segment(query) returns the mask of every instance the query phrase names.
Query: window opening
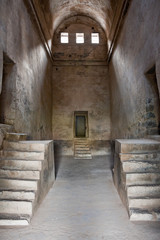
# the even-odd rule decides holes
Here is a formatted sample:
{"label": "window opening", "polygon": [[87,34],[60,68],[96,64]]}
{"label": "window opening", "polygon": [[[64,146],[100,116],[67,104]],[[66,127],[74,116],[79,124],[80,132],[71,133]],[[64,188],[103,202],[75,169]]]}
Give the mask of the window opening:
{"label": "window opening", "polygon": [[62,32],[61,35],[61,43],[69,43],[69,36],[67,32]]}
{"label": "window opening", "polygon": [[80,44],[78,43],[84,43],[84,33],[76,33],[76,43]]}
{"label": "window opening", "polygon": [[91,43],[94,44],[99,44],[99,33],[92,33],[91,36]]}

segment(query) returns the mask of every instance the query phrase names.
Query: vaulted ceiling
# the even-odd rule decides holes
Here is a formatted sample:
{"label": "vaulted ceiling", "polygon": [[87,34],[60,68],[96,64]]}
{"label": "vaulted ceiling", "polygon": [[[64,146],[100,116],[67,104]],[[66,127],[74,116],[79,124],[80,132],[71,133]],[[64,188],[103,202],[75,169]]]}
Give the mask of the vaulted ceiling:
{"label": "vaulted ceiling", "polygon": [[52,41],[54,34],[59,25],[64,21],[69,18],[75,16],[83,16],[88,17],[94,20],[98,23],[105,33],[107,38],[108,50],[108,59],[110,58],[116,38],[118,34],[122,21],[122,20],[126,13],[130,0],[25,0],[29,6],[30,12],[33,17],[33,14],[36,21],[47,50],[51,57]]}
{"label": "vaulted ceiling", "polygon": [[110,27],[111,29],[111,25],[113,18],[114,13],[117,6],[118,1],[114,0],[39,0],[39,2],[45,14],[46,20],[49,25],[50,22],[50,32],[54,31],[62,21],[63,21],[67,18],[74,16],[81,15],[87,16],[97,21],[101,26],[108,36],[109,32]]}

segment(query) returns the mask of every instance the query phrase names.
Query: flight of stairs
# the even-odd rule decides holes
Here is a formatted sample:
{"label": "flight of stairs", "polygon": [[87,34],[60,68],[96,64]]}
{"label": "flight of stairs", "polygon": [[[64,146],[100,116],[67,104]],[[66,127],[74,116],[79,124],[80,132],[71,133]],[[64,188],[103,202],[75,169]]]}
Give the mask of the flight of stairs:
{"label": "flight of stairs", "polygon": [[130,217],[130,220],[135,221],[160,221],[160,142],[153,140],[145,139],[139,140],[116,140],[116,150],[114,168],[114,178],[115,184],[117,188],[121,198],[127,209]]}
{"label": "flight of stairs", "polygon": [[28,225],[32,217],[34,212],[52,185],[54,181],[54,171],[53,146],[53,141],[26,141],[26,134],[8,133],[3,143],[3,150],[1,151],[0,166],[0,226],[21,226]]}
{"label": "flight of stairs", "polygon": [[90,149],[88,142],[88,140],[86,139],[75,139],[74,142],[74,158],[77,159],[92,159],[92,157]]}

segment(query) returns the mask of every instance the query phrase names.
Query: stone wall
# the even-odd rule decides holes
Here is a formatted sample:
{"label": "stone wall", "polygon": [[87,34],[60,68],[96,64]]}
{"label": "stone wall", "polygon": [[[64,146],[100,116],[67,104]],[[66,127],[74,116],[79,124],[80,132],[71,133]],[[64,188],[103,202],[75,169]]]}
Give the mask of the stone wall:
{"label": "stone wall", "polygon": [[[110,80],[111,86],[111,111],[112,133],[112,139],[121,138],[142,137],[149,134],[155,134],[159,133],[159,91],[158,91],[160,84],[160,33],[159,29],[160,15],[160,0],[154,0],[149,1],[141,0],[133,0],[130,4],[129,10],[125,18],[124,24],[117,42],[112,59],[109,65]],[[151,70],[152,80],[148,75],[150,75]],[[152,72],[155,65],[155,73]]]}
{"label": "stone wall", "polygon": [[110,101],[109,88],[108,71],[106,66],[60,66],[58,67],[54,67],[53,74],[53,135],[53,139],[60,140],[72,140],[74,137],[74,111],[88,111],[89,133],[89,137],[93,140],[106,140],[110,139]]}
{"label": "stone wall", "polygon": [[[77,17],[71,17],[61,24],[57,30],[53,40],[53,48],[52,48],[54,60],[53,77],[53,116],[52,121],[53,139],[58,140],[72,140],[74,137],[74,111],[84,111],[88,112],[88,122],[89,138],[92,140],[106,140],[110,139],[110,95],[108,71],[106,62],[107,52],[107,43],[105,34],[101,27],[92,19],[84,16],[79,16]],[[60,38],[61,32],[67,32],[69,35],[69,43],[65,44],[60,42]],[[99,33],[100,40],[98,44],[91,44],[91,33]],[[84,44],[76,44],[76,33],[84,33]]]}
{"label": "stone wall", "polygon": [[1,0],[0,15],[0,49],[1,59],[0,67],[2,73],[3,71],[1,100],[4,106],[3,113],[1,107],[1,119],[2,123],[13,125],[17,132],[26,132],[31,138],[38,139],[44,139],[51,138],[51,114],[52,110],[51,105],[51,65],[37,30],[34,21],[33,23],[24,1],[18,0]]}

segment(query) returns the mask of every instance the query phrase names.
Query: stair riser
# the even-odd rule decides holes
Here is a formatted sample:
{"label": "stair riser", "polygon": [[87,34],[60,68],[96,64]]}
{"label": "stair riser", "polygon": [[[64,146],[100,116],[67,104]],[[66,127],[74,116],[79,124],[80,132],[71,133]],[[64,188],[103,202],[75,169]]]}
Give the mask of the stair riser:
{"label": "stair riser", "polygon": [[129,199],[129,207],[132,208],[149,210],[158,209],[160,208],[160,199]]}
{"label": "stair riser", "polygon": [[73,150],[78,151],[90,151],[90,149],[88,148],[76,148]]}
{"label": "stair riser", "polygon": [[160,186],[129,186],[131,187],[127,187],[127,193],[128,197],[138,198],[139,197],[160,197]]}
{"label": "stair riser", "polygon": [[18,142],[14,142],[4,141],[3,145],[3,149],[8,150],[8,149],[11,150],[23,151],[27,151],[32,152],[32,151],[43,152],[45,151],[45,145],[43,144],[39,144],[29,143],[29,141],[24,142],[26,141],[22,142],[24,143]]}
{"label": "stair riser", "polygon": [[18,160],[1,160],[0,163],[0,168],[14,170],[31,170],[40,171],[42,168],[42,162],[40,161],[32,161],[26,160],[28,161]]}
{"label": "stair riser", "polygon": [[90,154],[90,151],[85,151],[81,150],[83,151],[79,150],[76,150],[75,153],[80,154]]}
{"label": "stair riser", "polygon": [[35,193],[33,192],[28,192],[22,191],[18,192],[12,191],[14,192],[10,191],[0,191],[0,200],[19,200],[23,201],[21,200],[26,201],[34,201],[35,197]]}
{"label": "stair riser", "polygon": [[32,181],[16,180],[4,179],[0,179],[0,190],[17,190],[32,191],[36,191],[37,189],[37,181]]}
{"label": "stair riser", "polygon": [[5,151],[3,152],[4,158],[13,159],[11,158],[16,159],[32,160],[44,160],[44,152],[26,152],[10,151]]}
{"label": "stair riser", "polygon": [[133,221],[160,221],[160,215],[154,212],[152,213],[139,213],[141,212],[137,213],[134,213],[130,212],[130,220]]}
{"label": "stair riser", "polygon": [[0,214],[10,214],[23,215],[27,215],[31,216],[32,214],[32,204],[31,202],[15,201],[0,201]]}
{"label": "stair riser", "polygon": [[12,219],[14,220],[10,219],[12,220],[4,219],[0,219],[0,226],[3,227],[8,227],[6,226],[10,227],[13,226],[11,227],[24,226],[28,226],[29,224],[30,223],[26,220],[16,220]]}
{"label": "stair riser", "polygon": [[131,174],[133,173],[129,174],[126,174],[126,184],[127,186],[132,185],[140,185],[155,184],[160,184],[160,174],[156,173],[158,174],[152,173],[138,173],[140,174],[135,173]]}
{"label": "stair riser", "polygon": [[16,179],[20,179],[35,180],[39,180],[40,178],[40,172],[38,171],[16,171],[4,170],[0,169],[0,178],[5,178]]}
{"label": "stair riser", "polygon": [[120,143],[116,142],[116,147],[115,145],[116,151],[116,153],[121,153],[119,152],[124,153],[147,153],[145,152],[149,153],[150,151],[150,153],[155,151],[159,151],[160,153],[160,143],[156,142],[157,143],[152,143],[148,142],[148,144],[142,143],[143,144],[138,143],[132,144],[124,143]]}
{"label": "stair riser", "polygon": [[150,153],[146,154],[119,154],[120,159],[123,163],[123,161],[128,161],[132,160],[137,161],[151,161],[151,160],[155,161],[159,161],[160,157],[160,153]]}
{"label": "stair riser", "polygon": [[128,162],[123,162],[123,171],[127,173],[132,172],[130,173],[135,172],[142,172],[140,173],[147,172],[158,172],[159,174],[160,170],[160,163],[156,163],[142,162],[134,162],[130,161]]}

